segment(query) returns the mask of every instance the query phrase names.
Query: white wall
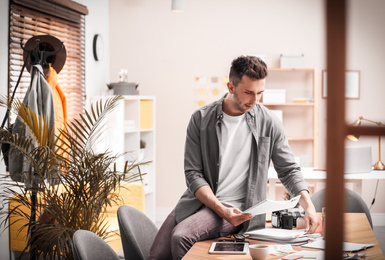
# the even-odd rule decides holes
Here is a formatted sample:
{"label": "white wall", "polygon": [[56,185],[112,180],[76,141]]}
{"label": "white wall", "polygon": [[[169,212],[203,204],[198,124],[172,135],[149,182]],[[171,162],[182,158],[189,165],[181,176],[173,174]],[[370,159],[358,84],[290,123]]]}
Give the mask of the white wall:
{"label": "white wall", "polygon": [[[111,81],[118,81],[118,71],[122,68],[127,68],[129,72],[129,80],[140,84],[140,93],[156,95],[157,99],[157,205],[159,209],[173,207],[185,189],[183,169],[183,157],[185,130],[190,116],[194,109],[194,77],[199,76],[227,76],[231,60],[242,54],[266,54],[269,67],[279,67],[279,54],[297,52],[305,54],[305,67],[317,67],[320,73],[326,67],[325,56],[325,27],[324,0],[311,1],[303,0],[282,1],[242,0],[238,1],[222,0],[200,0],[188,1],[185,13],[171,13],[171,0],[110,0]],[[379,0],[367,2],[358,0],[351,0],[349,12],[349,52],[348,69],[361,70],[361,99],[348,101],[347,121],[353,121],[361,115],[384,122],[384,103],[381,99],[385,96],[385,88],[380,87],[382,83],[381,72],[385,70],[383,44],[385,38],[382,26],[385,22],[384,14],[385,2]],[[325,112],[326,102],[323,98],[320,102],[320,167],[325,167]],[[364,198],[369,204],[372,198],[375,183],[364,183]],[[373,207],[372,212],[385,212],[385,204],[380,198],[385,196],[379,190],[376,203]],[[359,145],[369,144],[373,146],[373,163],[376,158],[376,138],[367,137],[360,140]],[[321,77],[319,77],[319,86],[321,95]],[[379,188],[385,186],[382,180]]]}
{"label": "white wall", "polygon": [[[86,92],[87,108],[92,97],[99,96],[107,94],[108,89],[106,85],[110,80],[110,60],[109,51],[110,47],[109,40],[109,28],[108,24],[109,18],[109,0],[103,0],[93,1],[91,0],[75,0],[79,3],[87,6],[89,13],[86,17],[85,43],[86,55],[86,72],[85,70],[86,78]],[[103,40],[103,58],[99,61],[95,61],[93,54],[93,39],[95,34],[101,35]]]}

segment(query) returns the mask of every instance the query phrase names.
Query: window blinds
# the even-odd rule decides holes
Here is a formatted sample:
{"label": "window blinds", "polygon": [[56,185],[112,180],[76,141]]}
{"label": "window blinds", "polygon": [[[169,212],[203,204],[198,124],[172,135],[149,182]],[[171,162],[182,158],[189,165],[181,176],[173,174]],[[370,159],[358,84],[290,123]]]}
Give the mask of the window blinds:
{"label": "window blinds", "polygon": [[[13,0],[10,4],[9,27],[9,73],[8,96],[10,97],[16,84],[23,65],[23,51],[20,46],[20,42],[22,39],[23,46],[31,36],[42,35],[51,35],[56,37],[63,42],[66,48],[67,55],[65,65],[58,75],[59,84],[65,94],[67,102],[68,121],[78,118],[80,113],[84,110],[85,102],[85,53],[84,49],[85,35],[85,20],[84,15],[88,13],[87,9],[83,6],[68,0]],[[29,86],[30,80],[30,75],[28,71],[24,70],[22,77],[15,96],[22,100]]]}

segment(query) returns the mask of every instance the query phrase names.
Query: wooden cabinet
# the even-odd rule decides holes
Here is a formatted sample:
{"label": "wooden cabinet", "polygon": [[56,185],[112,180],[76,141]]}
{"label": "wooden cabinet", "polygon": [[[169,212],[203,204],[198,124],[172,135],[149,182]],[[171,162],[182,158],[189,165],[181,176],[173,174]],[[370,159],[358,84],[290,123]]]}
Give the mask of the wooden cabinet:
{"label": "wooden cabinet", "polygon": [[270,89],[275,90],[281,89],[286,91],[285,103],[264,103],[262,98],[262,104],[272,110],[277,110],[278,114],[282,114],[282,120],[289,142],[294,154],[298,159],[301,166],[306,167],[317,167],[318,161],[318,104],[319,98],[317,69],[313,68],[297,69],[270,68],[268,76],[266,80],[266,90]]}
{"label": "wooden cabinet", "polygon": [[124,153],[117,163],[118,167],[123,167],[125,161],[133,162],[134,161],[140,161],[144,162],[149,161],[151,162],[140,167],[141,172],[146,173],[143,177],[144,190],[145,194],[145,214],[155,222],[155,179],[156,181],[155,166],[156,161],[155,154],[155,114],[156,100],[154,96],[126,95],[121,103],[108,115],[106,130],[101,141],[98,145],[99,149],[108,149],[114,153]]}

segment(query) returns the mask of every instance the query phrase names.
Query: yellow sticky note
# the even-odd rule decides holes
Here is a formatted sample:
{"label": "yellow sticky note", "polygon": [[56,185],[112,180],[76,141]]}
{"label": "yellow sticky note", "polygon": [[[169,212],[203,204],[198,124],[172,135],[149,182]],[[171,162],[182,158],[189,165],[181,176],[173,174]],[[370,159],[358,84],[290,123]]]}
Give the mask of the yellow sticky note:
{"label": "yellow sticky note", "polygon": [[204,95],[206,92],[207,91],[203,88],[199,88],[198,90],[198,94],[200,95]]}

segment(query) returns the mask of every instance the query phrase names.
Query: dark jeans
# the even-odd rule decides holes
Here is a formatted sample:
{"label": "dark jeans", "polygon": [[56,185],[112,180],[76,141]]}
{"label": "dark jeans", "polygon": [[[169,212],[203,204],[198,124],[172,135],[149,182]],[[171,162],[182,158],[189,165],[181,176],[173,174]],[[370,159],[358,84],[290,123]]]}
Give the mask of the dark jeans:
{"label": "dark jeans", "polygon": [[217,214],[207,207],[204,207],[196,213],[177,224],[175,220],[175,209],[171,212],[163,224],[159,231],[151,248],[149,256],[146,260],[151,260],[155,259],[160,260],[182,259],[182,258],[194,244],[195,242],[219,237],[224,235],[237,233],[242,229],[242,225],[235,227],[224,219],[220,218]]}

